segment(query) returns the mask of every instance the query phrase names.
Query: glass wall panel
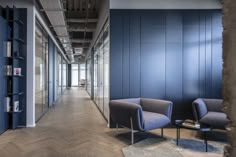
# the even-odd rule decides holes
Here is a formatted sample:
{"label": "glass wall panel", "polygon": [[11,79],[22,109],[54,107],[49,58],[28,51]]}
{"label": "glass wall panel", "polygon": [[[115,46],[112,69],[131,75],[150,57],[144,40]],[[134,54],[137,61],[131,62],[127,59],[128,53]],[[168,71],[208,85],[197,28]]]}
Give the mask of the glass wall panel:
{"label": "glass wall panel", "polygon": [[94,60],[94,100],[96,103],[97,105],[98,103],[98,60],[97,49],[95,49]]}
{"label": "glass wall panel", "polygon": [[91,80],[92,82],[91,78],[92,74],[91,71],[92,73],[91,68],[91,58],[89,58],[86,63],[86,89],[90,96],[91,94]]}
{"label": "glass wall panel", "polygon": [[47,111],[48,107],[48,35],[44,34],[43,37],[43,59],[44,77],[43,85],[44,91],[44,96],[43,94],[44,98],[43,98],[44,100],[44,105],[43,110],[44,112]]}
{"label": "glass wall panel", "polygon": [[78,79],[79,75],[78,71],[79,72],[78,64],[71,64],[71,72],[72,82],[72,86],[78,86],[79,84],[79,77]]}
{"label": "glass wall panel", "polygon": [[43,75],[43,45],[43,39],[42,30],[38,27],[40,26],[36,25],[35,32],[35,118],[36,120],[39,119],[43,111]]}
{"label": "glass wall panel", "polygon": [[104,92],[103,94],[104,90],[103,83],[104,75],[103,77],[104,73],[103,68],[104,61],[103,63],[104,58],[102,57],[104,57],[103,52],[104,54],[103,48],[103,44],[102,35],[101,38],[99,41],[99,49],[98,62],[99,66],[98,64],[99,67],[98,74],[99,79],[97,80],[99,80],[98,85],[99,101],[98,105],[101,111],[103,112],[103,100],[104,94],[103,96]]}
{"label": "glass wall panel", "polygon": [[[108,120],[109,118],[109,106],[108,108],[109,100],[109,52],[110,52],[109,45],[109,31],[108,22],[104,27],[98,38],[97,42],[95,43],[94,50],[94,79],[93,77],[94,85],[94,100],[96,104],[97,104],[100,110],[105,116]],[[88,72],[89,72],[88,68],[87,71]]]}
{"label": "glass wall panel", "polygon": [[109,35],[108,26],[107,26],[104,31],[104,35],[103,40],[104,38],[104,114],[107,119],[109,119],[109,98],[110,100],[109,95],[109,60],[110,62],[109,57],[110,48],[109,41]]}
{"label": "glass wall panel", "polygon": [[62,84],[61,69],[62,69],[61,66],[62,68],[61,60],[61,56],[58,52],[57,57],[57,97],[60,97],[61,96],[62,88],[61,90]]}
{"label": "glass wall panel", "polygon": [[63,91],[66,90],[67,82],[67,65],[64,59],[63,61],[63,72],[62,70],[63,76]]}
{"label": "glass wall panel", "polygon": [[36,23],[35,34],[35,117],[36,121],[39,119],[48,108],[48,36],[42,28],[39,23]]}

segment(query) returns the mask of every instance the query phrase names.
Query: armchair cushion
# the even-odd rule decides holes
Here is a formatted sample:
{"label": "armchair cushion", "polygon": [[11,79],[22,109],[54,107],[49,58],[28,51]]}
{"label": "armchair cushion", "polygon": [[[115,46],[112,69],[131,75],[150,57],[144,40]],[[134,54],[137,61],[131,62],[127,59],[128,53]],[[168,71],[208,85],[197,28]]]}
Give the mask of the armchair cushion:
{"label": "armchair cushion", "polygon": [[228,126],[229,120],[227,118],[226,114],[222,112],[214,112],[210,111],[200,119],[200,123],[203,123],[211,126],[215,128],[219,128],[224,129],[227,124]]}
{"label": "armchair cushion", "polygon": [[170,123],[170,119],[166,116],[162,114],[151,112],[143,111],[144,127],[143,125],[144,130],[150,130],[158,128],[161,128],[169,124]]}

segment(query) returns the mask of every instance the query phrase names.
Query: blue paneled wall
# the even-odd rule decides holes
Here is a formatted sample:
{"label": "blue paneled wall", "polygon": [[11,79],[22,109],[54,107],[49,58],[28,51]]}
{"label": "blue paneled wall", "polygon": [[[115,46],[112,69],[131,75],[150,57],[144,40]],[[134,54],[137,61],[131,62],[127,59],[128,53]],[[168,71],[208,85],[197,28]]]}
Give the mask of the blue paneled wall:
{"label": "blue paneled wall", "polygon": [[192,118],[191,102],[198,97],[217,98],[221,98],[222,80],[222,14],[220,10],[111,10],[110,17],[111,45],[110,64],[110,95],[111,99],[135,97],[141,97],[167,99],[174,102],[174,118]]}

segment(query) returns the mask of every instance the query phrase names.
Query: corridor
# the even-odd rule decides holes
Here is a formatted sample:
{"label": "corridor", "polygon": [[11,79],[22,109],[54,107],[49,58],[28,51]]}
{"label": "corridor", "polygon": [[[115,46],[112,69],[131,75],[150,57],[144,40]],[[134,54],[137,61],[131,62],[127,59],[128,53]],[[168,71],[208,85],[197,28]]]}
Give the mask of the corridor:
{"label": "corridor", "polygon": [[115,157],[123,156],[121,150],[126,144],[113,136],[116,132],[109,129],[106,122],[93,102],[88,95],[86,91],[76,88],[69,90],[68,89],[55,106],[49,109],[49,110],[37,124],[36,128],[26,128],[14,130],[10,130],[4,133],[0,137],[0,157],[11,157],[15,156],[20,157],[79,157],[106,157],[117,156]]}

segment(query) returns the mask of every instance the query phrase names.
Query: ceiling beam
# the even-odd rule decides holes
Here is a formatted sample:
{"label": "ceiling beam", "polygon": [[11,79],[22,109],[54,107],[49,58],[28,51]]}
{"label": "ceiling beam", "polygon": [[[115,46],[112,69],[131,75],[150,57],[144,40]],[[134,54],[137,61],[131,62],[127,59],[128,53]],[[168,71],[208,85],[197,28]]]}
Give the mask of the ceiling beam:
{"label": "ceiling beam", "polygon": [[93,40],[89,39],[71,39],[71,42],[74,43],[89,43]]}
{"label": "ceiling beam", "polygon": [[50,9],[40,9],[40,11],[45,12],[63,12],[67,10],[63,9],[52,9],[48,8]]}
{"label": "ceiling beam", "polygon": [[89,48],[90,44],[91,43],[72,43],[72,47],[75,48]]}
{"label": "ceiling beam", "polygon": [[[85,11],[66,11],[65,14],[68,20],[69,19],[82,18],[82,19],[86,18],[87,12]],[[97,12],[92,11],[88,11],[89,18],[92,19],[97,19],[98,17],[98,16]]]}
{"label": "ceiling beam", "polygon": [[81,19],[69,18],[65,21],[70,22],[79,23],[92,22],[98,22],[98,19],[96,18],[90,18],[88,19],[82,18],[83,19],[79,18]]}
{"label": "ceiling beam", "polygon": [[71,32],[91,32],[95,31],[95,28],[68,28],[68,31]]}

